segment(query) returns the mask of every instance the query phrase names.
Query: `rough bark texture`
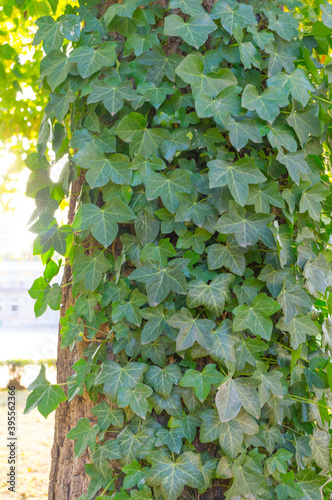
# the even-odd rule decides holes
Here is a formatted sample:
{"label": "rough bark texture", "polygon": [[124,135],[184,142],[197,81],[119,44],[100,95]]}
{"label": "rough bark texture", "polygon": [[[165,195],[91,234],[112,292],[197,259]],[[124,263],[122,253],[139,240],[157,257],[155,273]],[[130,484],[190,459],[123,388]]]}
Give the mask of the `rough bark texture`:
{"label": "rough bark texture", "polygon": [[[94,404],[85,393],[84,395],[75,397],[69,404],[67,401],[61,404],[56,411],[55,418],[55,427],[54,438],[51,456],[52,460],[51,465],[48,496],[49,500],[71,500],[79,497],[86,490],[89,480],[83,467],[88,460],[88,455],[86,451],[79,459],[75,460],[74,456],[74,441],[66,438],[67,434],[80,418],[91,417],[91,410]],[[71,367],[81,357],[86,344],[85,342],[80,342],[71,353],[69,348],[61,349],[61,338],[59,335],[57,354],[57,383],[65,383],[67,378],[74,373]],[[60,316],[64,316],[66,311],[74,302],[70,285],[62,288],[62,302]],[[71,265],[67,261],[64,272],[62,284],[66,285],[72,281]],[[77,195],[71,197],[69,211],[68,222],[72,223],[76,208]],[[83,180],[80,178],[72,184],[72,193],[79,193]]]}

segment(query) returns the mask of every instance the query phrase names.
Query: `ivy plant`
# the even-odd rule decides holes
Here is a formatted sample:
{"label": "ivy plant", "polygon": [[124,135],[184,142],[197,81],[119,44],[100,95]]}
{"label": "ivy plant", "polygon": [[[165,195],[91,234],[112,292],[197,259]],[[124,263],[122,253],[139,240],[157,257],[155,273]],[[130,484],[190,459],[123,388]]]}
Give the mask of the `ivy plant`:
{"label": "ivy plant", "polygon": [[[31,171],[26,192],[37,200],[32,229],[37,235],[34,248],[45,264],[44,276],[35,281],[29,293],[36,301],[36,314],[60,307],[62,286],[70,286],[75,301],[60,320],[63,349],[85,341],[85,350],[65,388],[48,383],[43,370],[30,388],[26,412],[37,406],[45,417],[62,401],[87,391],[95,405],[91,417],[79,420],[67,437],[76,440],[76,457],[89,448],[91,463],[85,466],[92,483],[82,499],[156,499],[201,498],[254,499],[331,499],[331,461],[330,448],[332,369],[332,333],[331,172],[332,7],[328,1],[286,0],[219,0],[210,3],[199,0],[126,0],[109,6],[102,14],[97,2],[81,0],[78,8],[68,5],[65,14],[56,19],[46,15],[38,20],[34,44],[43,44],[45,55],[40,67],[41,85],[50,94],[41,126],[37,151],[25,161]],[[70,204],[77,200],[75,218],[64,225],[58,224],[57,210]],[[71,281],[61,286],[53,282],[64,260],[71,270]],[[55,165],[63,167],[57,180],[51,175]]]}

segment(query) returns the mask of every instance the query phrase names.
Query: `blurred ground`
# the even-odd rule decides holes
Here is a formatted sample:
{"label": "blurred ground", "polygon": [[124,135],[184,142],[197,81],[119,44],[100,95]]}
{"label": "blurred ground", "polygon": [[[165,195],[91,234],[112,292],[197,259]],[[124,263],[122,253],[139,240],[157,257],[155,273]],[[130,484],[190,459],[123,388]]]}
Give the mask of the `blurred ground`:
{"label": "blurred ground", "polygon": [[28,393],[27,391],[17,391],[16,396],[17,442],[17,455],[18,459],[17,468],[16,493],[8,492],[7,478],[6,475],[9,471],[9,467],[7,462],[8,454],[8,448],[6,448],[7,428],[7,391],[0,391],[0,496],[1,500],[29,500],[27,499],[47,500],[48,479],[50,464],[54,425],[54,412],[46,420],[40,415],[36,409],[27,415],[23,415],[26,400]]}

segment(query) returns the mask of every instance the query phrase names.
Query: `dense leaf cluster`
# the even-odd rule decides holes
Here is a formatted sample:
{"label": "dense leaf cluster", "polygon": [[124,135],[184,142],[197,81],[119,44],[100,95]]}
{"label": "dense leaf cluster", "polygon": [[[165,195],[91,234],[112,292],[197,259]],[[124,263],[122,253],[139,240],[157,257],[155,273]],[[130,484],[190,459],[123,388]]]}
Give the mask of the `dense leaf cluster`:
{"label": "dense leaf cluster", "polygon": [[[295,0],[255,1],[220,0],[202,4],[200,0],[171,0],[164,2],[127,0],[110,6],[103,16],[90,0],[57,19],[40,17],[34,44],[42,43],[45,55],[40,67],[42,83],[51,92],[40,131],[38,152],[28,157],[29,177],[28,195],[36,198],[34,253],[42,255],[46,270],[31,288],[37,315],[61,305],[61,287],[52,281],[61,265],[52,258],[55,252],[64,256],[72,266],[72,291],[75,301],[62,319],[62,346],[71,348],[84,337],[89,343],[68,382],[68,392],[47,382],[43,371],[31,387],[27,411],[37,406],[45,417],[63,400],[87,391],[95,404],[92,420],[82,418],[67,436],[76,440],[76,457],[90,448],[91,463],[85,466],[91,481],[83,500],[112,498],[122,500],[195,498],[209,490],[212,498],[247,499],[329,498],[330,463],[330,440],[332,369],[329,352],[332,347],[331,252],[330,119],[332,6]],[[79,206],[72,224],[59,226],[54,213],[79,194]],[[47,148],[52,147],[58,163],[49,165]],[[62,165],[60,179],[51,181],[50,172]]]}

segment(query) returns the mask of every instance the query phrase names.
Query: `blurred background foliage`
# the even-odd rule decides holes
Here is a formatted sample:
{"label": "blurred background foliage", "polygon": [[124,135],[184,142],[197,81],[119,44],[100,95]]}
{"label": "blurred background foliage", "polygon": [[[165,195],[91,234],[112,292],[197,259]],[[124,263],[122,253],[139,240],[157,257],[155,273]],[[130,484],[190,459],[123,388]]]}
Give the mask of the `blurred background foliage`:
{"label": "blurred background foliage", "polygon": [[4,0],[0,6],[0,195],[3,206],[7,205],[10,198],[9,194],[14,194],[18,187],[18,175],[21,174],[21,181],[24,167],[24,160],[30,149],[36,147],[38,132],[42,116],[42,110],[45,106],[48,99],[47,92],[39,87],[39,68],[41,59],[45,56],[42,45],[34,46],[33,40],[37,27],[35,23],[39,17],[48,15],[57,17],[78,4],[67,0]]}

